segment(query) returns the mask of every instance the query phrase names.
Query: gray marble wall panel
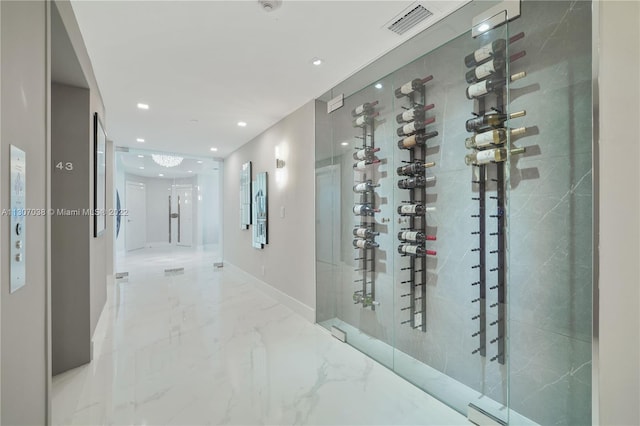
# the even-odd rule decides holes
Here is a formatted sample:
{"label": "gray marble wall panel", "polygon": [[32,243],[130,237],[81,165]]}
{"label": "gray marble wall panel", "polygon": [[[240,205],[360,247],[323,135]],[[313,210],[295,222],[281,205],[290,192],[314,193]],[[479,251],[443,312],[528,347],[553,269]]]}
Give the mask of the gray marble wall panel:
{"label": "gray marble wall panel", "polygon": [[[513,121],[511,127],[527,126],[527,134],[512,141],[515,145],[528,147],[525,155],[513,158],[509,171],[512,179],[509,191],[508,367],[488,360],[497,353],[496,345],[489,345],[486,358],[471,353],[479,344],[471,335],[479,328],[472,318],[479,310],[471,301],[478,296],[478,289],[469,284],[477,280],[477,253],[470,250],[478,246],[477,219],[471,217],[477,210],[473,170],[464,164],[466,131],[464,125],[474,106],[465,96],[463,57],[483,43],[466,33],[380,80],[384,88],[367,87],[346,99],[344,108],[330,115],[332,163],[340,166],[341,216],[334,229],[318,230],[318,234],[340,232],[341,238],[332,269],[318,283],[318,316],[328,319],[333,315],[348,324],[480,392],[541,424],[591,424],[592,220],[592,168],[591,3],[580,1],[523,1],[521,18],[489,35],[484,42],[525,31],[526,37],[511,46],[511,54],[526,49],[526,56],[511,64],[512,73],[527,70],[527,77],[511,84],[509,111],[526,110],[528,115]],[[426,173],[438,178],[428,189],[429,203],[438,209],[427,215],[429,230],[439,238],[429,246],[439,251],[437,257],[428,259],[427,306],[427,333],[400,324],[408,318],[406,298],[400,297],[408,292],[405,267],[409,261],[397,254],[397,233],[400,227],[395,209],[408,195],[397,188],[395,170],[409,155],[397,149],[395,117],[406,103],[393,97],[393,89],[407,81],[432,74],[435,80],[427,84],[427,102],[437,105],[429,114],[437,119],[430,129],[440,132],[430,145],[428,159],[438,164]],[[353,304],[352,297],[359,274],[351,232],[356,221],[350,209],[354,202],[353,147],[359,144],[349,111],[358,104],[380,100],[376,140],[382,162],[367,172],[381,185],[377,190],[377,206],[382,210],[376,217],[380,232],[376,266],[376,298],[381,304],[374,312]],[[376,352],[373,356],[388,366],[393,354]],[[487,272],[488,285],[496,284],[496,274]],[[496,308],[489,309],[487,323],[496,319]],[[498,259],[488,256],[487,268],[495,267]],[[496,209],[495,201],[487,200],[488,214]],[[488,304],[497,301],[495,293],[488,290]],[[496,249],[496,239],[488,239],[488,250]],[[487,219],[487,230],[492,233],[495,219]],[[496,337],[497,330],[488,329],[488,340]],[[398,370],[411,371],[403,366],[390,365]],[[425,389],[437,396],[439,389]]]}

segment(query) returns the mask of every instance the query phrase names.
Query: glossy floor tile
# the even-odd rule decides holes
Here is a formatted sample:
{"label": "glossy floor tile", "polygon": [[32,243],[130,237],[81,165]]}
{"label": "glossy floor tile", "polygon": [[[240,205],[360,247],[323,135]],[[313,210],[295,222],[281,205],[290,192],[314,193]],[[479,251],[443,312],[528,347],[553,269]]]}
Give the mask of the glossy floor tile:
{"label": "glossy floor tile", "polygon": [[[405,424],[460,425],[468,424],[465,418],[351,347],[336,340],[320,327],[309,323],[286,307],[263,294],[231,272],[213,268],[214,253],[209,251],[145,249],[118,263],[129,272],[129,279],[109,286],[108,301],[94,336],[94,360],[90,364],[53,377],[53,425],[265,425],[369,425]],[[184,272],[165,274],[164,269],[181,268]]]}

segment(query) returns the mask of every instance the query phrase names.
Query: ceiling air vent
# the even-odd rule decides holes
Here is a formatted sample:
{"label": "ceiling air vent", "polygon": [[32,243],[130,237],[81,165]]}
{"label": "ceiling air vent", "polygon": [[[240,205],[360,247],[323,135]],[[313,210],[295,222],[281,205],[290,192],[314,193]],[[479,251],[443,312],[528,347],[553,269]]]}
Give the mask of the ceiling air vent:
{"label": "ceiling air vent", "polygon": [[419,23],[433,15],[433,13],[420,4],[415,4],[415,3],[406,9],[387,24],[387,28],[396,34],[401,35],[408,31]]}

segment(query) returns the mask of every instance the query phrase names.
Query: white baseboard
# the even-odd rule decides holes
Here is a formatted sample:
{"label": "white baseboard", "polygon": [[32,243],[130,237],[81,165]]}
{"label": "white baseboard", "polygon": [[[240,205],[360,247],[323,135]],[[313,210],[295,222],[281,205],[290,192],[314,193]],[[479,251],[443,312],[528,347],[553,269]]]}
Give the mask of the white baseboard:
{"label": "white baseboard", "polygon": [[237,274],[245,279],[261,291],[294,311],[311,323],[315,323],[315,309],[307,305],[259,279],[233,264],[225,260],[224,263],[224,269],[229,270],[233,273]]}

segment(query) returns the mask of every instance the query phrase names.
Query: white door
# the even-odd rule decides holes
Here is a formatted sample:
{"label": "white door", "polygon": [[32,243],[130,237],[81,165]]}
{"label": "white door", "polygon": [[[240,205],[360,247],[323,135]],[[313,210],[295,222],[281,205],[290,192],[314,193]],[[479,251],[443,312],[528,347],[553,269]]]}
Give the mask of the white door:
{"label": "white door", "polygon": [[316,240],[317,260],[331,264],[334,263],[333,259],[340,259],[340,253],[339,232],[327,232],[332,229],[340,229],[340,201],[339,192],[340,168],[336,165],[332,165],[321,168],[316,171],[316,188],[317,204],[321,206],[329,206],[328,210],[329,214],[317,214],[316,217],[317,230],[316,235]]}
{"label": "white door", "polygon": [[126,187],[126,201],[125,208],[128,214],[125,218],[125,232],[126,250],[128,251],[143,248],[146,243],[146,189],[144,183],[127,182]]}
{"label": "white door", "polygon": [[171,199],[173,217],[171,225],[172,240],[176,245],[189,247],[192,246],[194,221],[193,194],[193,186],[190,184],[174,184]]}

